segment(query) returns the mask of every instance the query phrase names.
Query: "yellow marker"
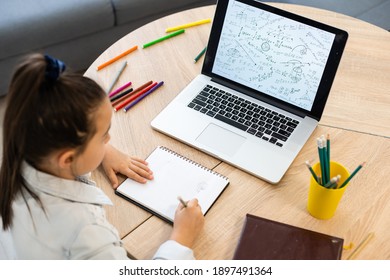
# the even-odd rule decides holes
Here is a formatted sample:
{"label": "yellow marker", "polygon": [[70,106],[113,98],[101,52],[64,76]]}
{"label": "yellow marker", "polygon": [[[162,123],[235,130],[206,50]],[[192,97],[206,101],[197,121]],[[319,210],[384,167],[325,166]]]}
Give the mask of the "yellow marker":
{"label": "yellow marker", "polygon": [[166,33],[172,32],[178,30],[187,28],[203,24],[211,22],[211,19],[204,19],[202,20],[201,20],[189,23],[174,27],[171,27],[166,29]]}

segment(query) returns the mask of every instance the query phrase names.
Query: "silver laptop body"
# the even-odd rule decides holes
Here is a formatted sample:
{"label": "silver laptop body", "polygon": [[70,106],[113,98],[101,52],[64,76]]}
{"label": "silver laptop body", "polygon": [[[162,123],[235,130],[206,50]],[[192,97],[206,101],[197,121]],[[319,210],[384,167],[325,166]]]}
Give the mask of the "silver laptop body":
{"label": "silver laptop body", "polygon": [[316,127],[324,109],[348,35],[345,31],[269,6],[254,0],[219,0],[218,2],[202,71],[151,123],[153,128],[264,180],[274,184],[279,182]]}

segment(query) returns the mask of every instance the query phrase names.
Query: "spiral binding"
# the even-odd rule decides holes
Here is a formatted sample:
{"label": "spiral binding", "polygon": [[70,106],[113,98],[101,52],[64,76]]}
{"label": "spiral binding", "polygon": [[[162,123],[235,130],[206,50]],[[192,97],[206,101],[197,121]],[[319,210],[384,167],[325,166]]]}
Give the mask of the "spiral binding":
{"label": "spiral binding", "polygon": [[228,177],[225,176],[204,166],[182,155],[164,146],[159,146],[157,147],[168,152],[198,167],[213,174],[222,178],[226,180],[227,181],[229,181]]}

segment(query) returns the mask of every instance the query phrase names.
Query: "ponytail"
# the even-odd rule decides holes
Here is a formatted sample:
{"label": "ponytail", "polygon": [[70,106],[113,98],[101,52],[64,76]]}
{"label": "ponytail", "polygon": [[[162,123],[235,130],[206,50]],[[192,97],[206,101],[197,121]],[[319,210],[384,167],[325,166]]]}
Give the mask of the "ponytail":
{"label": "ponytail", "polygon": [[26,190],[32,197],[40,203],[38,196],[28,188],[22,174],[22,165],[24,161],[37,169],[44,159],[52,152],[64,148],[76,148],[83,150],[88,140],[92,137],[96,130],[92,121],[92,114],[106,96],[105,92],[92,80],[81,75],[64,72],[65,66],[61,61],[39,54],[34,54],[29,56],[17,67],[10,84],[6,100],[7,106],[4,117],[3,130],[3,157],[0,172],[0,215],[3,221],[3,229],[9,228],[12,224],[12,204],[18,194],[23,194],[22,189]]}

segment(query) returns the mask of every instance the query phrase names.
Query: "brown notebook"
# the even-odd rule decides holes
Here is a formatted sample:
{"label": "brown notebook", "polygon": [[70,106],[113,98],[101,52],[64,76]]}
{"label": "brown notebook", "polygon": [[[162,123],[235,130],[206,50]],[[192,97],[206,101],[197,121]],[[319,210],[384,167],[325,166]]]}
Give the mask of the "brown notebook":
{"label": "brown notebook", "polygon": [[343,239],[336,237],[282,223],[247,214],[246,219],[233,258],[237,260],[243,259],[248,260],[252,259],[263,260],[332,260],[341,259],[343,244]]}

